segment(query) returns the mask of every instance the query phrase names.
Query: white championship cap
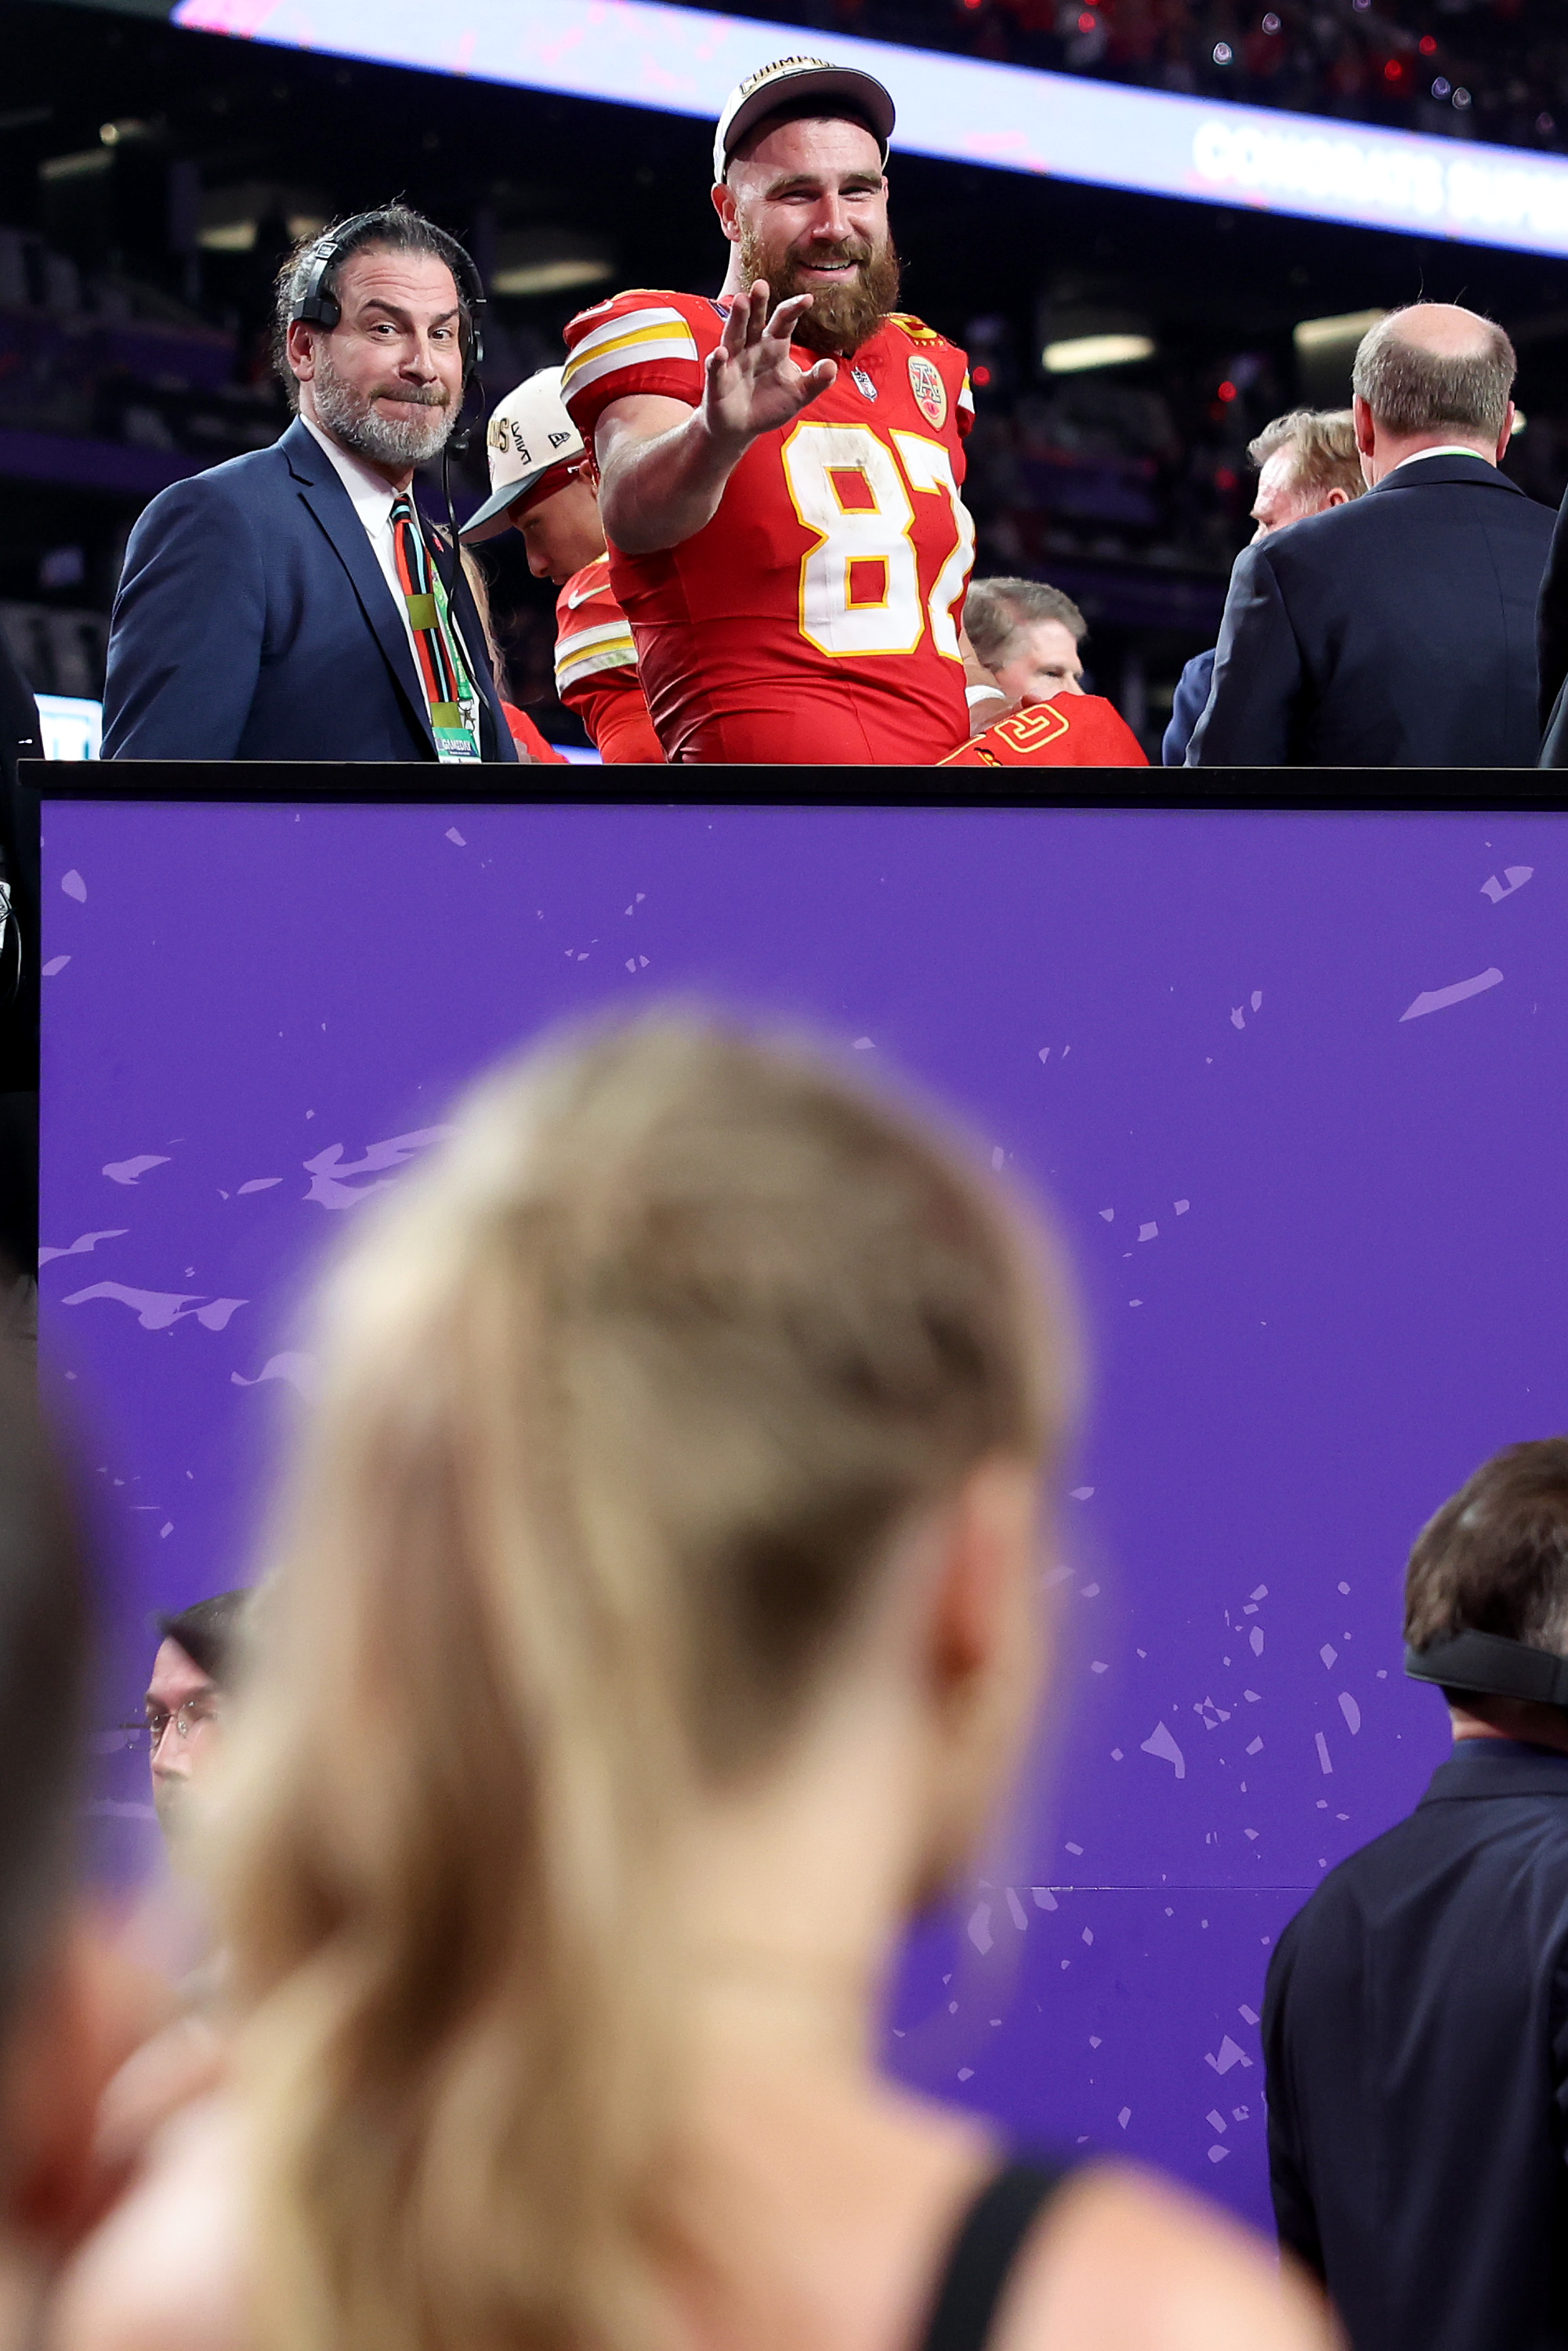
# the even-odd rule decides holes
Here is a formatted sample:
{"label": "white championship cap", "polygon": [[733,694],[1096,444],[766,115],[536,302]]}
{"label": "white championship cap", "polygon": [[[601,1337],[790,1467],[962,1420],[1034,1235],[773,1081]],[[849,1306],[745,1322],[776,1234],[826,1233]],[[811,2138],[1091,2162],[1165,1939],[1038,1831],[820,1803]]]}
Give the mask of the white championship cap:
{"label": "white championship cap", "polygon": [[884,166],[896,118],[894,101],[886,89],[870,74],[812,57],[796,56],[774,62],[744,79],[730,94],[718,119],[714,149],[715,183],[722,181],[730,157],[752,126],[778,108],[799,99],[819,98],[844,102],[856,113],[867,116],[880,142]]}
{"label": "white championship cap", "polygon": [[460,531],[462,540],[471,544],[497,535],[509,526],[513,509],[551,469],[585,455],[585,444],[560,399],[561,366],[541,369],[508,393],[491,413],[486,437],[492,495]]}

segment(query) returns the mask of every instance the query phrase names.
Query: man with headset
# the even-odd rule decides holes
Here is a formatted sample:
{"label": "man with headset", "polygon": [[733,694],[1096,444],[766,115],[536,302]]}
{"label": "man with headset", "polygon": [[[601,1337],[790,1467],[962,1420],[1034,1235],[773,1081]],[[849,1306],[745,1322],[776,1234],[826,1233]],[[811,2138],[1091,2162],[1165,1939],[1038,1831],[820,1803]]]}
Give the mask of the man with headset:
{"label": "man with headset", "polygon": [[1270,1966],[1263,2021],[1272,2192],[1282,2242],[1326,2282],[1356,2351],[1562,2351],[1568,2340],[1568,1437],[1514,1445],[1481,1467],[1416,1538],[1406,1581],[1406,1672],[1443,1688],[1456,1741],[1414,1814],[1336,1868],[1284,1931]]}
{"label": "man with headset", "polygon": [[112,619],[104,711],[105,758],[514,762],[517,755],[499,705],[481,622],[459,563],[435,542],[413,497],[413,471],[446,449],[479,357],[483,291],[473,260],[454,238],[415,212],[396,204],[348,219],[294,253],[278,277],[276,357],[296,418],[275,446],[229,461],[160,494],[133,528]]}

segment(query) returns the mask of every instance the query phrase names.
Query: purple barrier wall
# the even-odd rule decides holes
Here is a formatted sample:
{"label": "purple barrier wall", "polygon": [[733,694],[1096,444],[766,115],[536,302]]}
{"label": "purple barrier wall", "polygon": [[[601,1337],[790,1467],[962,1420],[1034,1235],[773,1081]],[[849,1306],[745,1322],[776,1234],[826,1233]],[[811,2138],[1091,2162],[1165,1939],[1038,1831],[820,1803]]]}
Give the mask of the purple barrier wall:
{"label": "purple barrier wall", "polygon": [[[150,1650],[144,1615],[243,1580],[277,1404],[311,1385],[296,1307],[319,1251],[443,1123],[454,1089],[494,1055],[561,1015],[679,990],[810,1019],[846,1046],[913,1072],[961,1104],[988,1146],[1053,1197],[1080,1268],[1095,1353],[1095,1404],[1062,1500],[1061,1663],[1028,1810],[1006,1863],[913,1944],[889,2024],[901,2069],[1029,2137],[1142,2153],[1261,2219],[1267,2210],[1256,2014],[1271,1938],[1329,1865],[1411,1806],[1445,1745],[1440,1701],[1399,1675],[1399,1575],[1412,1532],[1479,1460],[1502,1443],[1563,1426],[1565,1184],[1563,818],[1009,811],[198,807],[61,803],[47,808],[42,1326],[47,1353],[76,1384],[112,1544],[117,1641],[106,1721],[135,1708]],[[127,1865],[152,1843],[130,1758],[105,1757],[99,1806]]]}

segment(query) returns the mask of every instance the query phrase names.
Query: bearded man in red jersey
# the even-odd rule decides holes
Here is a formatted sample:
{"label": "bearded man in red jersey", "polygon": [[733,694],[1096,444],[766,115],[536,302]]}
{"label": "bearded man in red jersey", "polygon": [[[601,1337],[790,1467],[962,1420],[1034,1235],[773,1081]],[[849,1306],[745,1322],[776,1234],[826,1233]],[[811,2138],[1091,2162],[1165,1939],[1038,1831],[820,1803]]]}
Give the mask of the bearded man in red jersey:
{"label": "bearded man in red jersey", "polygon": [[973,555],[973,528],[960,495],[964,438],[974,417],[964,354],[918,320],[894,311],[899,269],[888,230],[885,162],[894,102],[870,75],[794,57],[756,74],[732,95],[717,127],[713,198],[732,258],[718,298],[638,289],[595,307],[570,323],[561,394],[596,459],[613,590],[633,629],[640,675],[654,726],[670,760],[796,764],[934,764],[963,742],[969,731],[957,625]]}

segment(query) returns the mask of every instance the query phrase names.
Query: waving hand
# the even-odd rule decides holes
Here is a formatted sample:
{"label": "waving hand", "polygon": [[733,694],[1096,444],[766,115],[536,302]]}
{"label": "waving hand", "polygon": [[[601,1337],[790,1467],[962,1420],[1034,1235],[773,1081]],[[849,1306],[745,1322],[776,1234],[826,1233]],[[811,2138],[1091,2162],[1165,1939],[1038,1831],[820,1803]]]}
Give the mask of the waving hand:
{"label": "waving hand", "polygon": [[770,288],[760,279],[733,299],[720,344],[707,358],[702,414],[709,431],[717,440],[744,444],[787,423],[833,384],[838,371],[835,361],[825,358],[803,371],[790,355],[792,327],[812,298],[809,294],[788,298],[768,317]]}

